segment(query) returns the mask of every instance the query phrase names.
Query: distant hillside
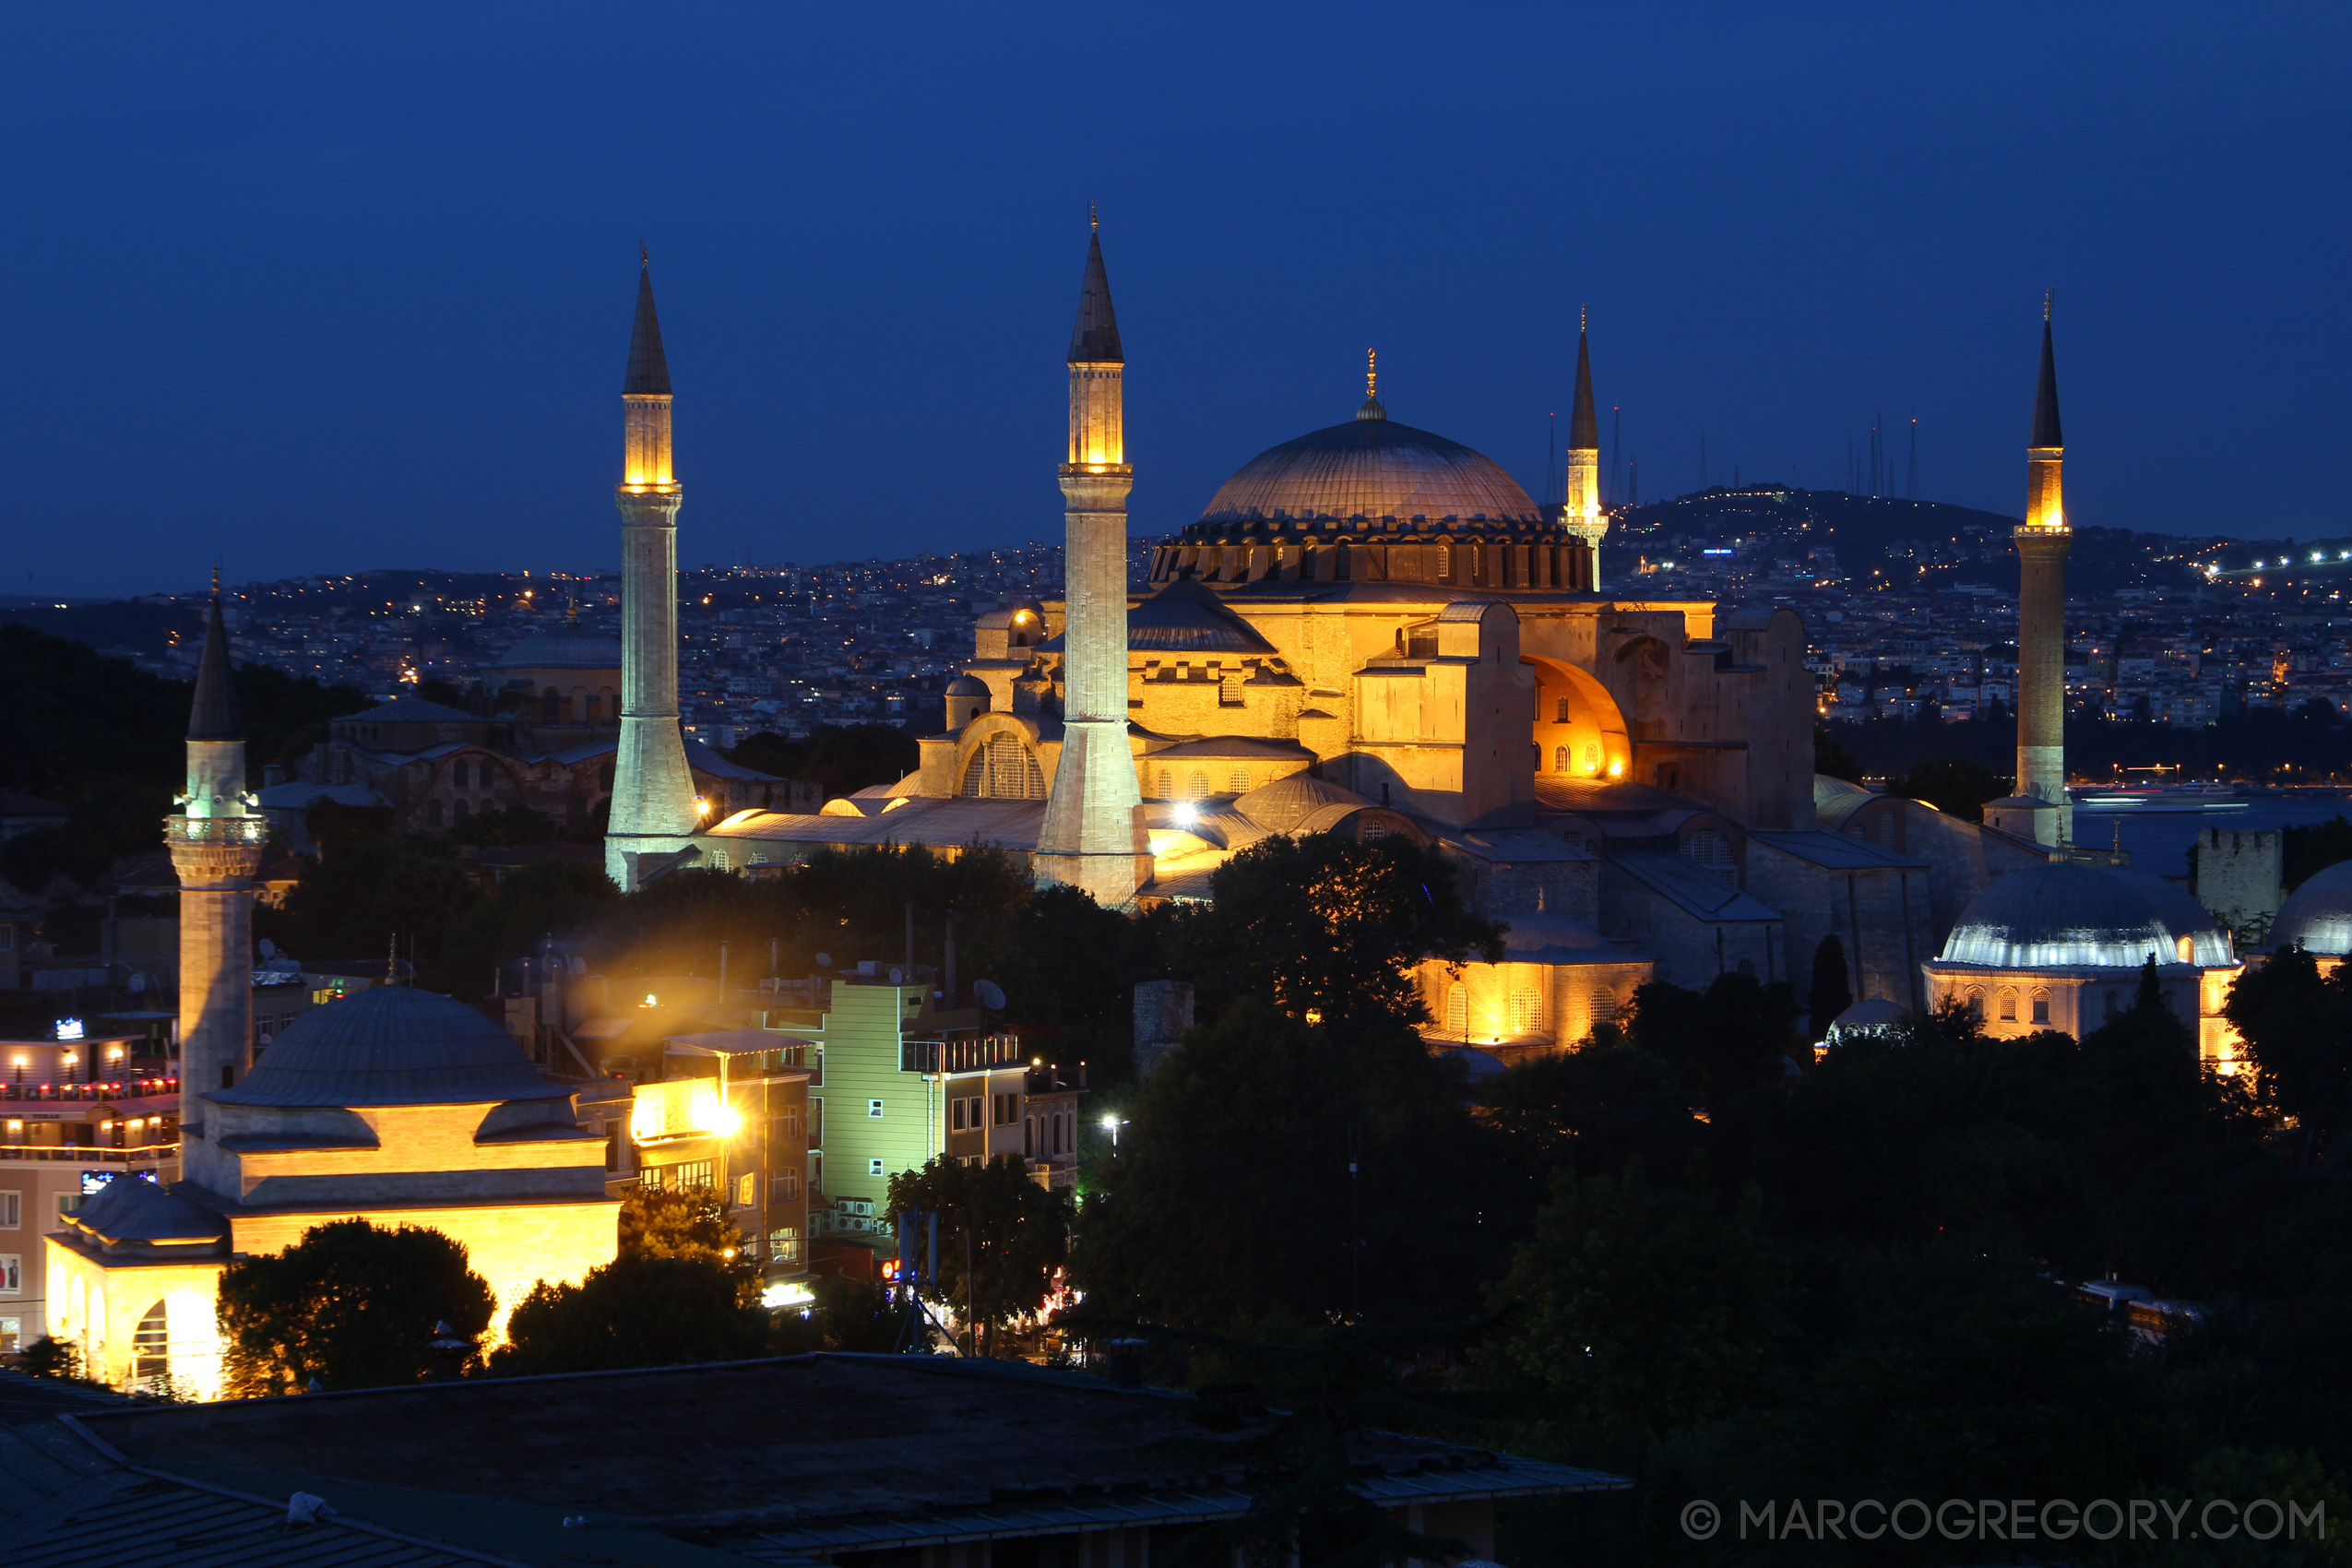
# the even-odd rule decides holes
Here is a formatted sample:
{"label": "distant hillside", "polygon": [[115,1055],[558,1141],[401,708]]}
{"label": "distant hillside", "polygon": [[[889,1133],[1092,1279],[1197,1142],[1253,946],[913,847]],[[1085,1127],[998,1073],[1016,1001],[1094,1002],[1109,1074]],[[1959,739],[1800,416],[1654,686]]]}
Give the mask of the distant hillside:
{"label": "distant hillside", "polygon": [[0,603],[0,624],[18,624],[108,653],[161,659],[177,640],[201,637],[203,621],[195,606],[132,600],[67,603]]}
{"label": "distant hillside", "polygon": [[[2019,575],[2010,533],[2023,519],[1950,504],[1766,486],[1719,487],[1615,514],[1622,546],[1654,556],[1663,549],[1693,549],[1743,539],[1771,558],[1804,558],[1814,547],[1831,546],[1848,587],[1863,587],[1876,571],[1902,585],[1941,588],[1964,583],[1987,583],[2005,593],[2014,593]],[[2186,580],[2185,559],[2224,541],[2078,527],[2067,565],[2070,590],[2088,594]]]}

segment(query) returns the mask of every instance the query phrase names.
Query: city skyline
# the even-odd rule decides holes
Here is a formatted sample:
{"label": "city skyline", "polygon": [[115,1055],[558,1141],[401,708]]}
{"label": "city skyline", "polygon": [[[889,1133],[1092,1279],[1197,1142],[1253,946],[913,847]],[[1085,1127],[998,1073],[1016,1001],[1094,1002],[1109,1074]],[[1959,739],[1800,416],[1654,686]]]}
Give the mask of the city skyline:
{"label": "city skyline", "polygon": [[[2343,308],[2327,281],[2343,163],[2317,125],[2347,29],[2332,18],[2249,18],[2222,35],[2168,9],[2042,20],[2027,51],[2000,15],[1874,25],[1504,14],[1412,32],[1275,16],[1243,47],[1221,20],[1030,12],[992,29],[929,11],[888,39],[852,18],[703,12],[647,37],[579,14],[559,33],[506,12],[469,19],[458,52],[436,22],[315,18],[188,33],[168,19],[117,39],[62,15],[37,24],[27,54],[53,65],[6,113],[30,156],[8,178],[27,226],[16,254],[18,376],[6,399],[30,534],[11,591],[74,596],[186,588],[216,555],[240,579],[422,561],[460,569],[605,561],[614,339],[641,241],[652,250],[679,386],[686,564],[987,548],[1054,535],[1058,501],[1037,465],[1060,439],[1061,334],[1087,200],[1099,203],[1127,319],[1139,535],[1188,524],[1221,480],[1265,446],[1346,417],[1370,346],[1396,418],[1472,445],[1533,487],[1572,389],[1578,312],[1590,309],[1595,386],[1651,499],[1716,478],[1842,487],[1849,442],[1918,417],[1926,495],[2014,515],[2037,304],[2055,287],[2077,404],[2075,516],[2085,525],[2299,537],[2339,530],[2327,455]],[[2230,460],[2212,488],[2180,485],[2173,455],[2186,422]],[[1115,110],[1076,112],[1072,83],[1115,58],[1126,85]],[[1475,115],[1422,109],[1473,92]]]}

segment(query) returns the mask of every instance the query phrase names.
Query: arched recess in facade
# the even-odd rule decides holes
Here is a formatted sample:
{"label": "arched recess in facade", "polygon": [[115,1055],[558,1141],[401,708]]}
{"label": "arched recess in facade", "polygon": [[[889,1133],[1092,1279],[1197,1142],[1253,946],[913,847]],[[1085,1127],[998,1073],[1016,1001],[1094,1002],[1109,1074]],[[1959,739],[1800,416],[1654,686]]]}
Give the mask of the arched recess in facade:
{"label": "arched recess in facade", "polygon": [[1631,764],[1631,745],[1625,722],[1616,701],[1598,679],[1581,668],[1547,658],[1523,655],[1521,662],[1534,668],[1538,683],[1534,731],[1538,774],[1574,778],[1621,778]]}
{"label": "arched recess in facade", "polygon": [[963,735],[956,757],[956,794],[968,798],[1039,800],[1045,798],[1050,769],[1040,753],[1038,735],[1029,720],[1011,714],[983,714],[974,720]]}

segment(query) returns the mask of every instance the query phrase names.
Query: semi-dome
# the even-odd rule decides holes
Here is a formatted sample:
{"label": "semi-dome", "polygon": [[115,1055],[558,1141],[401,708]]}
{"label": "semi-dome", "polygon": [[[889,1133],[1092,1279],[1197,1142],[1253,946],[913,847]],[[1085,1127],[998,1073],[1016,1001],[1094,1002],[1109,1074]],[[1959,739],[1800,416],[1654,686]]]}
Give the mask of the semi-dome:
{"label": "semi-dome", "polygon": [[2332,865],[2312,875],[2287,897],[2271,926],[2271,944],[2281,949],[2299,945],[2310,953],[2335,956],[2352,955],[2352,860]]}
{"label": "semi-dome", "polygon": [[1287,833],[1298,828],[1310,818],[1334,805],[1358,809],[1372,803],[1345,788],[1305,773],[1297,773],[1258,787],[1236,798],[1233,807],[1253,823],[1272,832]]}
{"label": "semi-dome", "polygon": [[586,631],[569,620],[529,636],[501,655],[491,668],[504,670],[620,670],[624,661],[620,641]]}
{"label": "semi-dome", "polygon": [[968,674],[963,674],[953,678],[944,689],[943,695],[949,697],[973,697],[987,698],[991,695],[986,683]]}
{"label": "semi-dome", "polygon": [[1952,930],[1939,961],[2009,969],[2141,966],[2153,954],[2163,964],[2177,960],[2177,943],[2162,913],[2144,891],[2108,871],[2069,861],[2035,866],[2000,877],[1968,902]]}
{"label": "semi-dome", "polygon": [[241,1085],[204,1095],[211,1102],[229,1105],[287,1107],[367,1107],[486,1103],[564,1098],[572,1091],[539,1074],[512,1036],[483,1014],[445,996],[404,986],[381,986],[356,993],[305,1013],[283,1032]]}
{"label": "semi-dome", "polygon": [[1202,524],[1384,520],[1535,526],[1542,521],[1538,509],[1523,487],[1491,459],[1448,438],[1381,417],[1368,417],[1318,430],[1262,452],[1220,486],[1202,516]]}

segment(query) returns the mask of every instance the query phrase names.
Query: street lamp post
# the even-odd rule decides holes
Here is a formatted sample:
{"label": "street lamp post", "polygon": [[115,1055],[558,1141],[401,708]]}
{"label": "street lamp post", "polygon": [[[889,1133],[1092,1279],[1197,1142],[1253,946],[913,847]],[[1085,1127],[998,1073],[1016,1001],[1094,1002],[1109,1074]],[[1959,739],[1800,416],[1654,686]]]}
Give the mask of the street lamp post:
{"label": "street lamp post", "polygon": [[1101,1125],[1110,1133],[1112,1147],[1113,1159],[1118,1156],[1119,1128],[1126,1123],[1123,1119],[1111,1115],[1106,1115],[1101,1120]]}

